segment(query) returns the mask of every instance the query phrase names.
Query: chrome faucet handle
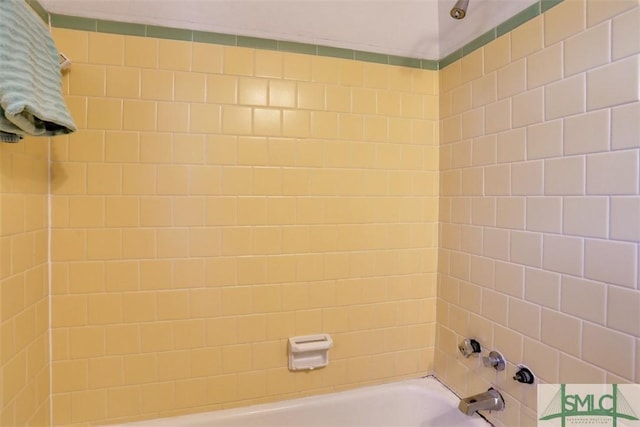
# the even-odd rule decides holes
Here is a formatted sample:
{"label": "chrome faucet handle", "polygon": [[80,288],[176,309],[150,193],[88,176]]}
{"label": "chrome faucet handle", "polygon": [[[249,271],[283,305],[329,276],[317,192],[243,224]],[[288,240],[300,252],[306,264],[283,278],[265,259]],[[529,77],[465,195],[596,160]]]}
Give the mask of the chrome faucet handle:
{"label": "chrome faucet handle", "polygon": [[506,366],[506,359],[502,355],[502,354],[494,350],[490,352],[488,357],[483,357],[483,363],[485,367],[492,367],[499,371],[503,371]]}
{"label": "chrome faucet handle", "polygon": [[473,355],[478,355],[481,351],[481,346],[479,342],[473,339],[465,339],[459,344],[458,348],[462,355],[467,358]]}

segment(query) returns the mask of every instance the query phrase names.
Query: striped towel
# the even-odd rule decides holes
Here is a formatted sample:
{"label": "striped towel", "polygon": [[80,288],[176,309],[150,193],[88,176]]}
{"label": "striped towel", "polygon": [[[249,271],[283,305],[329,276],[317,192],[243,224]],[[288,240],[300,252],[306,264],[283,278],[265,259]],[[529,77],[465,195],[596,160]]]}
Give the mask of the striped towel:
{"label": "striped towel", "polygon": [[67,109],[61,93],[61,75],[57,50],[48,30],[38,16],[24,0],[0,0],[0,141],[10,142],[19,140],[25,134],[37,136],[50,136],[69,133],[75,131],[76,127]]}

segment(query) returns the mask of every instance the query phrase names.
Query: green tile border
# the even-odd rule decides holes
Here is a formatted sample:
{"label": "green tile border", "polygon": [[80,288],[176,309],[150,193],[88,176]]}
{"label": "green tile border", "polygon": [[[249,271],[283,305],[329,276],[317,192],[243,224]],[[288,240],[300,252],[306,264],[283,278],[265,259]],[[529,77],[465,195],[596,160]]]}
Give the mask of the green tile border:
{"label": "green tile border", "polygon": [[565,0],[538,0],[517,14],[453,52],[438,60],[413,58],[326,46],[254,37],[208,32],[132,23],[126,23],[50,13],[36,0],[26,0],[44,22],[54,27],[97,32],[207,43],[287,52],[356,60],[365,62],[391,65],[430,70],[440,70],[543,13]]}

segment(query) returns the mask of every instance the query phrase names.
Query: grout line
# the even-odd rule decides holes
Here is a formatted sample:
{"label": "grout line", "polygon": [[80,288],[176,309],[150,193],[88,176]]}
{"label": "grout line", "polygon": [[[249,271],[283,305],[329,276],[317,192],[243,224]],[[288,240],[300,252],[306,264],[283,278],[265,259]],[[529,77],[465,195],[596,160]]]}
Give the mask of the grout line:
{"label": "grout line", "polygon": [[47,280],[48,284],[48,336],[49,340],[48,345],[49,384],[49,391],[48,395],[49,405],[49,424],[53,426],[53,410],[52,397],[51,393],[53,389],[53,371],[52,367],[53,355],[53,339],[52,335],[53,331],[52,324],[52,199],[51,184],[52,180],[51,171],[51,163],[52,141],[50,137],[49,140],[47,154],[48,167],[47,200],[47,216],[48,220],[47,229],[48,233],[47,240],[47,266],[48,276]]}

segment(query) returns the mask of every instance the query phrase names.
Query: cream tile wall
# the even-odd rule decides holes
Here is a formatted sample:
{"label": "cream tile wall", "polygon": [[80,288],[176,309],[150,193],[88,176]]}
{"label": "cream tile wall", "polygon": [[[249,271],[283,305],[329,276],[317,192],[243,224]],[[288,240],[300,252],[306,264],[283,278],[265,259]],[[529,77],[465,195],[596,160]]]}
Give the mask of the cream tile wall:
{"label": "cream tile wall", "polygon": [[[639,382],[640,317],[639,243],[640,239],[640,50],[638,39],[640,8],[637,1],[568,0],[441,71],[441,145],[440,150],[441,184],[438,315],[435,373],[462,395],[478,393],[495,383],[507,400],[507,411],[490,415],[498,425],[516,426],[536,425],[536,388],[516,384],[511,378],[518,363],[530,366],[543,383]],[[464,337],[476,337],[487,350],[499,349],[509,361],[507,371],[499,374],[481,366],[479,359],[463,359],[455,346]]]}
{"label": "cream tile wall", "polygon": [[48,152],[49,140],[45,138],[26,138],[18,144],[0,143],[0,391],[0,426],[43,426],[50,425],[50,395],[49,322],[48,259]]}
{"label": "cream tile wall", "polygon": [[[421,375],[433,370],[439,177],[437,72],[321,57],[158,39],[54,29],[57,46],[75,61],[65,80],[65,92],[80,131],[52,142],[52,389],[53,423],[60,425],[113,422],[224,408]],[[329,367],[308,373],[289,373],[286,367],[286,337],[320,332],[331,333],[335,342]]]}

